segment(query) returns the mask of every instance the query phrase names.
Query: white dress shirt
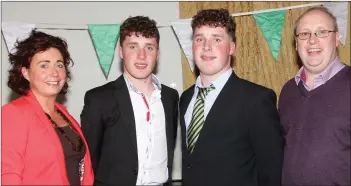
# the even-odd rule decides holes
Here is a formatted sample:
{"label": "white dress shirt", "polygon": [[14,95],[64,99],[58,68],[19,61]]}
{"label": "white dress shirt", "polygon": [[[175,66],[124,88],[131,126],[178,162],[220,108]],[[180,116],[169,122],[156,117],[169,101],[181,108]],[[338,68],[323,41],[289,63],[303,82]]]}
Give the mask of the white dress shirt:
{"label": "white dress shirt", "polygon": [[[209,92],[206,97],[205,99],[204,106],[204,122],[210,110],[218,96],[224,86],[233,72],[233,71],[230,67],[227,71],[220,75],[217,79],[212,82],[211,82],[209,86],[212,85],[216,88],[215,89]],[[201,77],[199,75],[198,77],[195,84],[195,89],[194,94],[190,102],[186,112],[184,116],[184,118],[186,126],[186,130],[188,130],[192,117],[192,115],[197,96],[200,87],[201,88],[206,88],[202,85],[201,81]]]}
{"label": "white dress shirt", "polygon": [[[160,185],[168,181],[168,169],[167,164],[168,160],[166,132],[164,108],[161,99],[161,84],[155,75],[152,75],[153,84],[155,89],[149,99],[145,94],[145,98],[149,107],[149,110],[143,99],[143,93],[139,92],[128,79],[124,74],[124,78],[126,82],[131,100],[134,113],[137,140],[138,160],[138,172],[136,185]],[[147,120],[147,112],[150,111],[150,117],[148,122]]]}

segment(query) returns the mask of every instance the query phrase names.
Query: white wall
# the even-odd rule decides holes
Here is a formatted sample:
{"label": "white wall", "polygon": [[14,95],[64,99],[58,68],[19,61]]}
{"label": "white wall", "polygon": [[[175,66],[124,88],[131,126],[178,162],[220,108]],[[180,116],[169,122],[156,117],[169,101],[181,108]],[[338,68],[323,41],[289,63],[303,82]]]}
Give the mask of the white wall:
{"label": "white wall", "polygon": [[[147,16],[153,19],[160,25],[168,24],[172,21],[179,19],[179,6],[178,2],[2,2],[2,21],[18,21],[37,24],[49,23],[54,24],[63,24],[80,25],[89,24],[120,23],[130,16],[142,15]],[[77,121],[80,121],[80,114],[83,107],[83,100],[85,92],[90,89],[114,80],[123,73],[120,67],[121,61],[118,55],[118,51],[119,43],[116,48],[114,60],[107,80],[104,76],[99,64],[95,50],[87,30],[39,29],[41,31],[66,38],[74,65],[71,69],[73,79],[69,82],[70,88],[69,92],[66,96],[67,100],[64,104]],[[160,57],[158,63],[158,68],[157,75],[163,84],[168,85],[175,83],[175,87],[181,95],[183,89],[181,63],[181,51],[177,40],[171,27],[159,28],[160,34]],[[11,99],[12,91],[7,86],[7,82],[8,70],[10,66],[8,60],[8,52],[2,36],[1,71],[1,105],[8,103]],[[181,160],[179,134],[177,144],[174,163],[173,179],[181,179]]]}

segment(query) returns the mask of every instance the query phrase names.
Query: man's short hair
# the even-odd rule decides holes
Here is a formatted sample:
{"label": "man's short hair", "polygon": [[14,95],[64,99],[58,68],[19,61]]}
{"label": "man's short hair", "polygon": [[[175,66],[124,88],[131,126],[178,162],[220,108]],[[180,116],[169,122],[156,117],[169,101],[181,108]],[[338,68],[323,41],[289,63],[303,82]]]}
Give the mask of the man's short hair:
{"label": "man's short hair", "polygon": [[313,7],[305,11],[297,20],[294,25],[294,35],[298,34],[297,33],[297,28],[299,24],[302,17],[308,13],[312,11],[320,11],[325,13],[332,19],[334,28],[334,31],[338,32],[338,27],[336,17],[326,8],[322,6],[320,7]]}
{"label": "man's short hair", "polygon": [[159,44],[160,37],[158,29],[156,26],[156,22],[148,17],[142,16],[136,16],[134,17],[130,17],[125,20],[121,26],[120,33],[120,46],[122,46],[123,42],[127,36],[132,36],[130,35],[134,34],[139,37],[139,34],[144,37],[147,38],[156,38],[157,44],[158,46]]}
{"label": "man's short hair", "polygon": [[193,31],[193,35],[194,33],[196,28],[203,26],[217,27],[221,27],[226,28],[226,30],[228,34],[232,39],[235,43],[235,35],[236,25],[232,17],[229,13],[227,9],[205,9],[207,10],[202,10],[197,13],[193,18],[191,24]]}

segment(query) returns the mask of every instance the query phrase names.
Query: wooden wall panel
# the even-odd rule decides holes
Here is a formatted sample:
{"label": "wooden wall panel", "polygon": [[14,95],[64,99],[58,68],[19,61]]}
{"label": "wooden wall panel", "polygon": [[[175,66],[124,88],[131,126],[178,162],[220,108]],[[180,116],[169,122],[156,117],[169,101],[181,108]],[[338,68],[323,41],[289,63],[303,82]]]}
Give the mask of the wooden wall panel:
{"label": "wooden wall panel", "polygon": [[[299,67],[297,63],[298,57],[295,48],[293,33],[293,27],[294,23],[301,14],[310,7],[306,7],[288,10],[285,19],[285,24],[281,43],[281,47],[277,61],[275,61],[260,29],[256,23],[252,15],[233,17],[237,25],[236,36],[236,51],[233,57],[233,68],[238,76],[245,79],[270,88],[274,90],[278,97],[285,82],[294,77]],[[276,8],[278,8],[310,3],[312,2],[180,2],[180,19],[190,18],[200,10],[212,8],[227,8],[231,14]],[[189,88],[195,81],[197,74],[191,71],[187,61],[182,51],[183,83],[185,89]],[[348,33],[346,46],[339,46],[338,51],[340,59],[345,63],[350,65],[350,18],[348,21]],[[350,2],[349,4],[349,18],[350,16]]]}

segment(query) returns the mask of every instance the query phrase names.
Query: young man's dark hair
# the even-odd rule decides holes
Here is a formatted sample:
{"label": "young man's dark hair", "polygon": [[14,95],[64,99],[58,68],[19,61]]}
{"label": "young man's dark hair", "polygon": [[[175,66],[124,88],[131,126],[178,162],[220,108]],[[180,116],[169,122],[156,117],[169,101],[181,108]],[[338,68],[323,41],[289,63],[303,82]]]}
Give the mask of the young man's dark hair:
{"label": "young man's dark hair", "polygon": [[142,16],[137,16],[133,17],[130,17],[123,22],[120,29],[120,45],[122,46],[123,41],[124,41],[126,36],[131,36],[134,32],[137,37],[140,33],[142,37],[149,38],[156,38],[157,44],[159,44],[160,37],[159,32],[156,26],[156,22],[148,17]]}
{"label": "young man's dark hair", "polygon": [[235,43],[235,36],[236,24],[233,19],[232,17],[226,9],[205,9],[207,10],[202,10],[197,13],[193,18],[191,25],[194,33],[196,28],[206,25],[208,25],[212,27],[225,27],[227,31],[229,36],[231,36],[232,39]]}

